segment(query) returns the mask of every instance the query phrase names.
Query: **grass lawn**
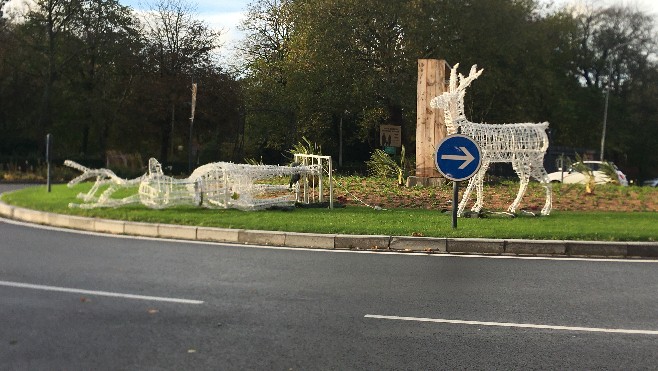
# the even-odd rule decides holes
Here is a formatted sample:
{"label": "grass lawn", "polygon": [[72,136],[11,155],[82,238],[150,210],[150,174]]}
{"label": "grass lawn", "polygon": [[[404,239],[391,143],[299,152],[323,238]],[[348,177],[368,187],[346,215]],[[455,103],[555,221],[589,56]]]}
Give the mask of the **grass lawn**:
{"label": "grass lawn", "polygon": [[[459,217],[457,230],[452,228],[451,213],[424,209],[399,209],[377,210],[366,207],[349,206],[332,210],[298,208],[290,211],[270,210],[247,212],[235,210],[204,209],[192,207],[181,207],[159,210],[153,210],[140,205],[88,210],[67,207],[70,202],[79,203],[75,196],[90,189],[91,183],[85,183],[70,189],[65,185],[53,185],[51,193],[46,192],[46,186],[31,187],[2,195],[2,201],[11,205],[56,213],[133,221],[230,228],[322,233],[361,234],[375,234],[401,236],[502,238],[590,240],[609,241],[658,241],[658,212],[553,211],[548,217],[521,216],[514,218],[495,216],[476,219]],[[126,195],[117,194],[118,198]]]}

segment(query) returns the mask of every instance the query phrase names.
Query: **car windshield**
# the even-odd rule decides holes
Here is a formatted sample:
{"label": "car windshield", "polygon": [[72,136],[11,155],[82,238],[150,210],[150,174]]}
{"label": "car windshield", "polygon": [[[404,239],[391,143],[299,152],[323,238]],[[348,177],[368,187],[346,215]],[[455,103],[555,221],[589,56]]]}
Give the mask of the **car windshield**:
{"label": "car windshield", "polygon": [[595,171],[600,171],[601,169],[601,164],[599,163],[585,163],[585,164],[590,170]]}
{"label": "car windshield", "polygon": [[[585,162],[584,165],[591,171],[604,171],[604,169],[602,169],[602,163],[596,162]],[[573,166],[579,163],[576,163],[569,168],[569,171],[576,171],[577,166]],[[608,163],[616,170],[618,170],[616,166],[612,163]]]}

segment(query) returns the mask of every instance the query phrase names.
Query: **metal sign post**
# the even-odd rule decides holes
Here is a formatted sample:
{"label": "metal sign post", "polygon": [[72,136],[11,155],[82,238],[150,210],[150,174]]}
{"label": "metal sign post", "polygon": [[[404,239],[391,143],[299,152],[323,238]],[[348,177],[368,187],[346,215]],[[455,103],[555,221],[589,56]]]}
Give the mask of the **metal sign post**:
{"label": "metal sign post", "polygon": [[458,208],[457,208],[459,189],[459,181],[453,181],[453,185],[452,214],[452,228],[455,229],[457,228],[457,216]]}
{"label": "metal sign post", "polygon": [[47,134],[46,139],[46,152],[47,174],[47,192],[50,193],[51,191],[51,165],[50,152],[52,141],[52,136],[51,134]]}
{"label": "metal sign post", "polygon": [[481,163],[481,151],[479,146],[474,140],[467,136],[460,134],[453,134],[443,139],[437,147],[435,158],[435,163],[438,170],[444,177],[453,181],[453,200],[452,225],[453,229],[457,229],[457,216],[458,194],[459,182],[470,178],[479,170]]}

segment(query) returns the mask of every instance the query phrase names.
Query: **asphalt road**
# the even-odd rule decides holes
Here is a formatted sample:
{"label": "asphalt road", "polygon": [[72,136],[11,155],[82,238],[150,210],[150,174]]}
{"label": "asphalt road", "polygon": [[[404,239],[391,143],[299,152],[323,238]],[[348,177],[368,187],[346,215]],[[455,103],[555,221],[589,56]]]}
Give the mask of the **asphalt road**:
{"label": "asphalt road", "polygon": [[0,220],[0,370],[201,369],[224,370],[403,369],[658,369],[658,261],[547,260],[298,250],[124,238],[37,228]]}

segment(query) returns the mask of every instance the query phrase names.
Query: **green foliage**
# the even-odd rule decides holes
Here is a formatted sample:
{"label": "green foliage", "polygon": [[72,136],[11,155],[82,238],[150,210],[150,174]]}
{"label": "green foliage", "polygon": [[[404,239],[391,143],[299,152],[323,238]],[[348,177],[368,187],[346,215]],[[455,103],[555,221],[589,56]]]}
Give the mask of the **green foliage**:
{"label": "green foliage", "polygon": [[574,170],[584,175],[585,177],[585,189],[587,194],[594,193],[596,186],[595,177],[593,172],[591,168],[586,165],[583,161],[582,157],[576,153],[575,158],[576,156],[576,162],[571,165]]}
{"label": "green foliage", "polygon": [[254,165],[264,165],[264,163],[262,157],[261,158],[257,160],[258,159],[250,158],[246,158],[245,161],[247,164]]}
{"label": "green foliage", "polygon": [[[624,67],[623,60],[639,69],[614,75],[618,85],[632,86],[634,91],[644,90],[648,85],[630,83],[639,77],[643,80],[655,70],[655,64],[638,54],[646,44],[652,50],[656,50],[655,40],[648,40],[646,30],[654,23],[629,9],[606,10],[592,7],[589,13],[572,13],[566,9],[553,12],[542,8],[539,2],[502,0],[467,3],[427,0],[410,2],[365,0],[357,2],[344,0],[284,1],[278,6],[270,1],[258,0],[247,19],[250,90],[256,94],[259,109],[271,113],[269,122],[278,123],[256,132],[275,140],[261,141],[262,145],[280,148],[291,128],[300,134],[323,139],[321,145],[330,154],[337,154],[336,135],[338,124],[347,135],[346,145],[372,153],[377,144],[376,128],[384,122],[403,126],[403,142],[409,146],[415,139],[416,58],[439,58],[469,66],[476,62],[487,71],[470,90],[466,98],[467,115],[475,121],[498,122],[551,121],[552,144],[577,147],[595,146],[598,135],[582,135],[582,126],[598,127],[602,110],[602,79],[605,74],[606,57],[615,38],[637,33],[637,39],[619,54],[615,66]],[[630,123],[616,126],[617,135],[610,139],[610,151],[616,153],[639,151],[639,146],[627,146]],[[655,107],[658,96],[654,92],[638,98],[638,107]],[[610,118],[628,121],[622,113],[623,104],[610,104]],[[648,130],[646,118],[632,122]],[[627,98],[613,95],[611,102]],[[599,79],[590,84],[592,75]],[[284,111],[284,124],[279,123]],[[654,109],[649,115],[657,117]]]}
{"label": "green foliage", "polygon": [[401,167],[394,161],[392,157],[382,150],[380,149],[375,149],[372,154],[370,159],[366,163],[368,167],[369,175],[376,177],[387,178],[393,178],[397,176],[401,171]]}
{"label": "green foliage", "polygon": [[193,138],[197,148],[204,148],[207,142],[232,140],[231,144],[214,147],[235,148],[235,152],[218,155],[235,158],[241,150],[239,146],[241,95],[235,80],[213,63],[219,35],[193,16],[192,9],[187,1],[161,0],[146,5],[153,7],[146,17],[138,21],[136,11],[115,1],[35,1],[24,20],[13,20],[0,29],[0,98],[3,108],[0,112],[0,130],[7,141],[21,145],[8,148],[0,142],[0,154],[15,154],[20,156],[43,152],[43,144],[46,133],[53,134],[55,151],[60,158],[82,157],[103,160],[107,150],[138,151],[145,157],[158,157],[160,161],[187,159],[187,151],[174,150],[181,144],[186,150],[189,142],[190,84],[193,79],[200,85]]}
{"label": "green foliage", "polygon": [[291,158],[296,154],[318,155],[322,155],[322,149],[317,143],[313,143],[305,137],[302,137],[302,141],[296,143],[292,147],[288,152]]}
{"label": "green foliage", "polygon": [[613,184],[618,185],[620,184],[619,179],[619,175],[618,177],[617,171],[614,165],[606,161],[605,161],[601,164],[600,171],[601,171],[610,179],[610,183]]}
{"label": "green foliage", "polygon": [[380,149],[375,149],[370,158],[366,163],[367,165],[369,174],[374,177],[383,178],[397,178],[397,185],[403,185],[408,176],[411,162],[406,157],[406,153],[405,146],[402,146],[400,155],[398,158],[398,162],[390,155]]}
{"label": "green foliage", "polygon": [[[161,162],[186,161],[191,141],[202,163],[220,160],[240,161],[244,156],[278,161],[301,137],[313,138],[326,154],[336,157],[340,149],[352,162],[365,161],[378,145],[377,130],[381,124],[401,125],[404,145],[415,148],[417,59],[434,58],[469,66],[478,63],[486,72],[469,90],[465,101],[466,114],[474,121],[495,122],[550,121],[552,145],[597,148],[604,93],[609,89],[607,157],[615,160],[623,170],[632,167],[641,179],[658,174],[658,103],[655,19],[632,8],[590,6],[585,12],[547,9],[543,2],[502,0],[464,2],[433,0],[307,0],[255,0],[250,4],[243,24],[244,38],[239,45],[241,55],[231,73],[214,58],[225,51],[218,48],[218,33],[194,17],[194,5],[184,0],[159,0],[152,2],[141,21],[134,10],[115,1],[36,1],[24,20],[2,20],[0,30],[0,154],[25,156],[42,153],[45,133],[53,133],[59,157],[81,156],[102,160],[107,150],[138,151],[146,158],[157,157]],[[198,82],[198,106],[190,139],[190,83]]]}
{"label": "green foliage", "polygon": [[[14,164],[8,164],[7,168],[0,171],[0,181],[19,183],[46,183],[48,175],[47,170],[47,165],[43,164],[37,165],[33,169],[29,170],[22,169],[18,166]],[[51,182],[56,183],[67,182],[80,174],[76,171],[66,166],[59,166],[51,165]]]}
{"label": "green foliage", "polygon": [[[583,161],[582,157],[576,153],[576,163],[571,164],[571,168],[585,176],[585,190],[587,194],[595,193],[594,192],[597,186],[595,176],[593,170],[588,166]],[[609,183],[615,185],[619,185],[619,177],[617,173],[616,169],[614,165],[605,161],[601,163],[599,170],[609,178]]]}

